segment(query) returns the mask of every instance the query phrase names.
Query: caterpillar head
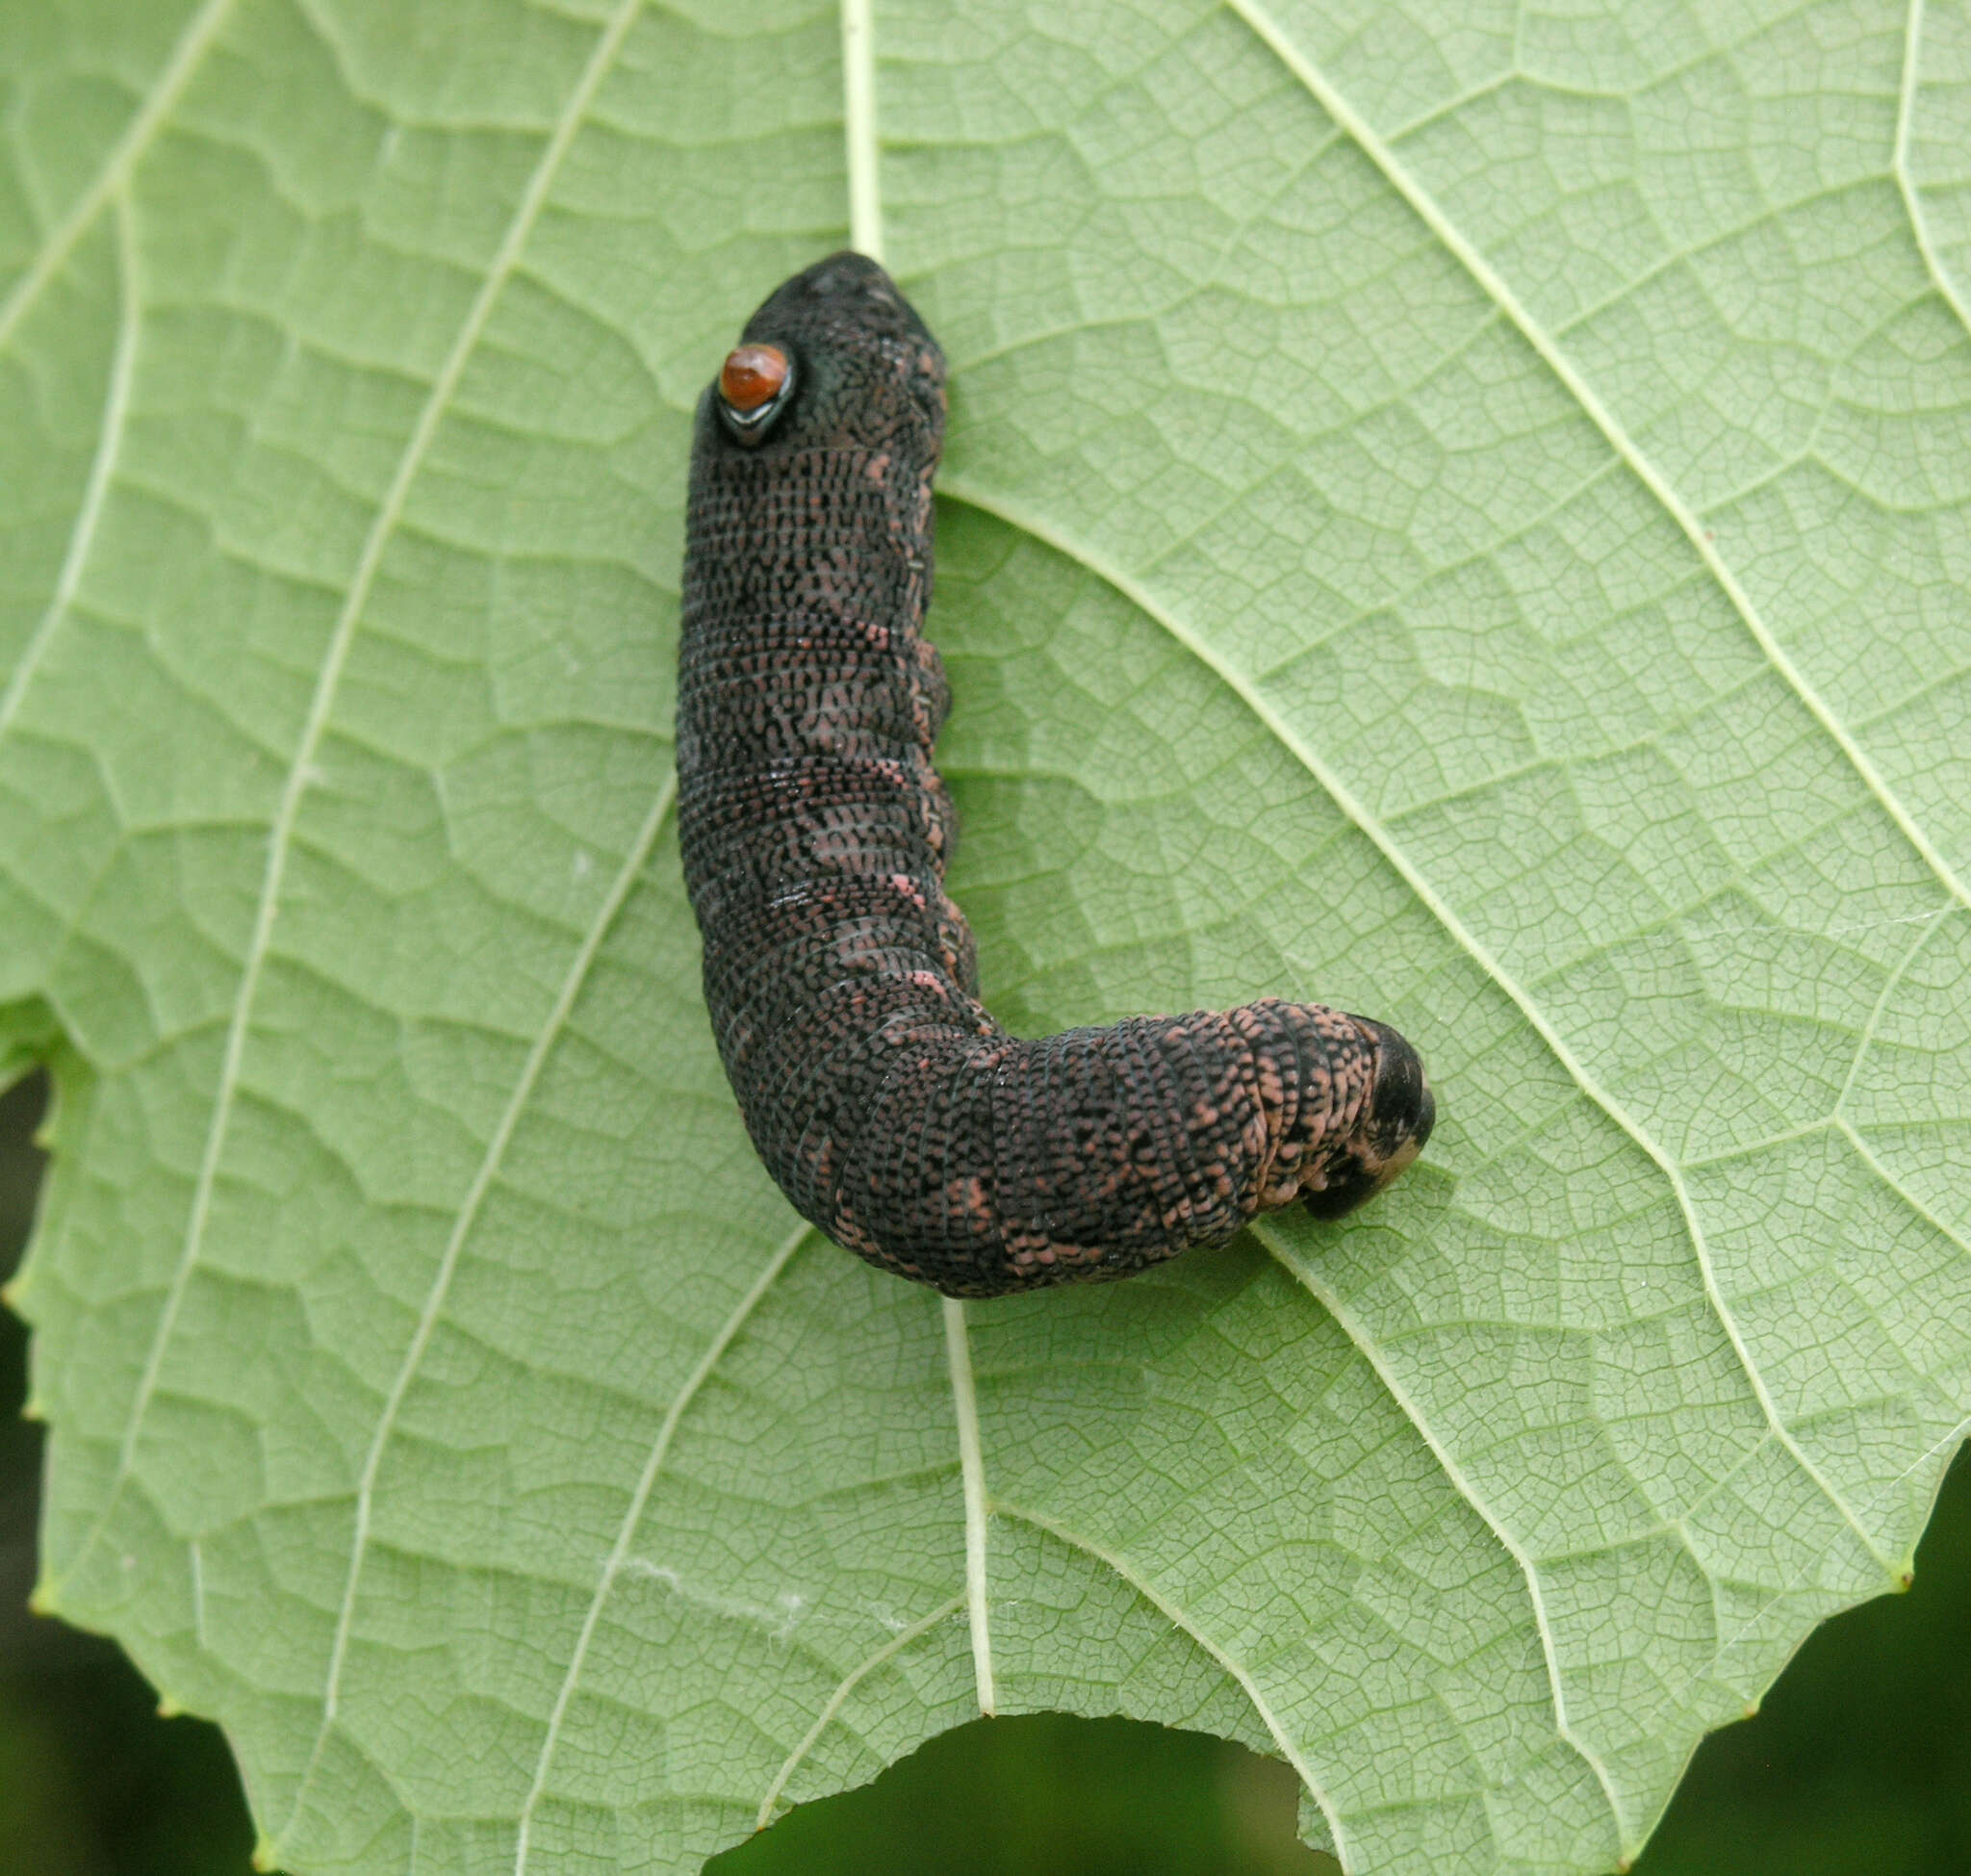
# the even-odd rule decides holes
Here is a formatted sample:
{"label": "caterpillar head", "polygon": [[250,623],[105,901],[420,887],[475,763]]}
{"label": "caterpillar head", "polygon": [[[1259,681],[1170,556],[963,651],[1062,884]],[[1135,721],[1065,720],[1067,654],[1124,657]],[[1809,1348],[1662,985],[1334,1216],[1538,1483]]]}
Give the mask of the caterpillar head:
{"label": "caterpillar head", "polygon": [[832,449],[892,449],[909,461],[934,464],[941,444],[946,409],[944,359],[927,328],[881,265],[846,249],[816,263],[782,284],[755,312],[701,403],[700,441],[736,451],[786,452]]}
{"label": "caterpillar head", "polygon": [[1308,1211],[1322,1221],[1340,1218],[1375,1195],[1414,1161],[1429,1138],[1435,1120],[1435,1102],[1416,1050],[1394,1029],[1366,1017],[1350,1016],[1375,1049],[1368,1097],[1354,1126],[1332,1152],[1318,1157],[1310,1168],[1310,1182],[1303,1185],[1300,1198]]}

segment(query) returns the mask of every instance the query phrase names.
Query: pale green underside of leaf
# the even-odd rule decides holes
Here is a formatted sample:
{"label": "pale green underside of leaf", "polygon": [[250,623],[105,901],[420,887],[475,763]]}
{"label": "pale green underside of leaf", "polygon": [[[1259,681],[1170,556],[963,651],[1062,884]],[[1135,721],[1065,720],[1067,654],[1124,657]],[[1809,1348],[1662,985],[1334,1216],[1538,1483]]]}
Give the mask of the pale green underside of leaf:
{"label": "pale green underside of leaf", "polygon": [[[1598,1872],[1639,1847],[1700,1735],[1753,1703],[1816,1619],[1900,1580],[1971,1399],[1971,11],[1950,4],[1085,4],[617,5],[601,0],[68,0],[0,14],[0,985],[14,1043],[62,1066],[56,1179],[17,1300],[37,1324],[36,1400],[51,1429],[43,1601],[118,1636],[168,1698],[224,1722],[271,1859],[302,1873],[685,1871],[788,1803],[849,1786],[981,1706],[1141,1714],[1286,1754],[1355,1872]],[[688,409],[745,312],[784,273],[850,237],[851,203],[950,351],[955,394],[933,623],[958,699],[942,749],[966,827],[955,875],[995,1009],[1021,1031],[1286,992],[1373,1012],[1417,1040],[1444,1114],[1424,1166],[1345,1229],[1289,1222],[1123,1286],[951,1309],[799,1231],[749,1149],[709,1041],[670,815],[672,668]]]}

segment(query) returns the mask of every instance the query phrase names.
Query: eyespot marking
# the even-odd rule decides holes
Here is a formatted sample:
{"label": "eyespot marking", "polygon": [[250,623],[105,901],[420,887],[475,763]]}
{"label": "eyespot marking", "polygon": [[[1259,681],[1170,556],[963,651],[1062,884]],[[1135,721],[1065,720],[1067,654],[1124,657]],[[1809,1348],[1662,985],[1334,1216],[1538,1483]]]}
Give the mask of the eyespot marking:
{"label": "eyespot marking", "polygon": [[741,441],[755,441],[776,423],[793,394],[795,373],[792,359],[782,347],[765,342],[746,342],[733,348],[723,363],[718,381],[719,408],[729,429]]}

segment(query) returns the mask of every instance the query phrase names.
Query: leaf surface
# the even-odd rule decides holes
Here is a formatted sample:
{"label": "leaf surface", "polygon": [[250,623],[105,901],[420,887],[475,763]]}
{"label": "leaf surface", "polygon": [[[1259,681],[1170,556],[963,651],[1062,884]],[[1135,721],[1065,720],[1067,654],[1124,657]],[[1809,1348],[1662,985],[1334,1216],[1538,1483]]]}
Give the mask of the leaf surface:
{"label": "leaf surface", "polygon": [[[1746,1710],[1817,1619],[1899,1583],[1971,1401],[1971,9],[1953,3],[1626,8],[892,5],[607,0],[80,0],[0,16],[0,989],[12,1045],[58,1062],[57,1172],[16,1299],[37,1324],[36,1407],[51,1424],[42,1604],[118,1636],[169,1699],[222,1720],[273,1863],[315,1872],[687,1870],[787,1804],[843,1787],[982,1707],[1136,1713],[1285,1754],[1350,1871],[1600,1872],[1638,1850],[1701,1733]],[[965,822],[952,887],[978,929],[987,997],[1021,1032],[1286,992],[1385,1015],[1424,1052],[1443,1115],[1424,1165],[1344,1228],[1284,1221],[1122,1286],[948,1307],[802,1232],[752,1155],[709,1041],[675,847],[669,737],[688,411],[742,317],[783,274],[851,237],[886,254],[955,366],[933,631],[958,698],[940,753]]]}

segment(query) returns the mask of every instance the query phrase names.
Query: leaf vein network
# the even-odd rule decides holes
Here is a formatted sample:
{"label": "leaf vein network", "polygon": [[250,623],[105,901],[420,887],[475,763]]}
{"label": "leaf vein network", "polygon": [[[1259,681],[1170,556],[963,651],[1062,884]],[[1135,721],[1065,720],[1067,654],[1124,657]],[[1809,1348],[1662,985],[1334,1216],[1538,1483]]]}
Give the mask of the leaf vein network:
{"label": "leaf vein network", "polygon": [[0,348],[4,348],[106,203],[121,193],[130,173],[183,93],[237,0],[207,0],[181,36],[158,78],[95,175],[47,237],[0,307]]}
{"label": "leaf vein network", "polygon": [[1018,1521],[1051,1536],[1102,1565],[1184,1634],[1241,1687],[1260,1720],[1322,1812],[1344,1871],[1355,1865],[1338,1812],[1310,1763],[1249,1671],[1205,1634],[1202,1629],[1181,1606],[1160,1593],[1119,1555],[1043,1513],[996,1500],[993,1508],[999,1515]]}
{"label": "leaf vein network", "polygon": [[1552,338],[1382,139],[1256,0],[1224,0],[1304,86],[1317,104],[1340,125],[1474,282],[1496,304],[1690,543],[1770,663],[1841,752],[1901,833],[1960,904],[1971,906],[1971,892],[1917,824],[1860,746],[1785,652],[1702,525]]}
{"label": "leaf vein network", "polygon": [[1394,1402],[1416,1428],[1450,1484],[1504,1548],[1522,1576],[1534,1618],[1557,1733],[1593,1773],[1610,1810],[1625,1855],[1631,1855],[1640,1847],[1641,1826],[1626,1813],[1606,1762],[1573,1727],[1543,1581],[1533,1556],[1509,1531],[1441,1440],[1419,1403],[1411,1398],[1378,1345],[1339,1295],[1286,1246],[1276,1230],[1263,1222],[1254,1225],[1254,1234],[1283,1270],[1329,1314],[1368,1363]]}
{"label": "leaf vein network", "polygon": [[513,1876],[525,1876],[530,1853],[532,1821],[547,1786],[555,1748],[611,1588],[622,1572],[646,1506],[665,1463],[678,1425],[734,1340],[798,1251],[816,1232],[804,1220],[783,1241],[732,1309],[679,1389],[667,1411],[630,1498],[587,1608],[544,1733],[533,1774],[519,1815]]}
{"label": "leaf vein network", "polygon": [[[263,884],[226,1039],[183,1243],[133,1401],[103,1508],[85,1534],[64,1575],[72,1575],[105,1531],[133,1471],[139,1433],[161,1375],[163,1364],[203,1242],[240,1079],[261,970],[270,950],[287,865],[303,797],[316,775],[317,752],[325,733],[345,664],[384,553],[401,518],[414,481],[500,293],[515,268],[593,97],[640,11],[643,0],[619,0],[552,131],[421,412],[365,541],[323,658],[307,717],[270,831]],[[204,16],[208,40],[224,10],[217,2]],[[174,72],[191,56],[182,42]]]}
{"label": "leaf vein network", "polygon": [[294,1828],[338,1711],[342,1680],[370,1535],[374,1494],[382,1460],[408,1391],[430,1345],[465,1246],[552,1049],[563,1033],[602,943],[642,873],[676,797],[675,771],[653,802],[646,820],[575,954],[551,1012],[538,1033],[483,1155],[470,1190],[458,1209],[417,1323],[371,1436],[358,1482],[349,1557],[324,1683],[320,1720],[282,1837]]}
{"label": "leaf vein network", "polygon": [[1726,1332],[1763,1415],[1787,1452],[1885,1569],[1890,1564],[1842,1498],[1787,1430],[1719,1284],[1711,1252],[1678,1164],[1573,1051],[1530,991],[1512,975],[1442,898],[1390,833],[1238,668],[1129,574],[1013,502],[980,489],[965,479],[947,477],[942,492],[1022,531],[1098,576],[1187,648],[1233,692],[1375,846],[1444,930],[1513,1002],[1579,1089],[1645,1152],[1671,1186],[1713,1311]]}
{"label": "leaf vein network", "polygon": [[1892,170],[1912,234],[1932,281],[1967,334],[1971,336],[1971,311],[1951,271],[1936,249],[1923,203],[1922,189],[1914,174],[1910,154],[1920,80],[1922,39],[1927,0],[1909,0],[1905,31],[1905,55],[1900,86]]}

